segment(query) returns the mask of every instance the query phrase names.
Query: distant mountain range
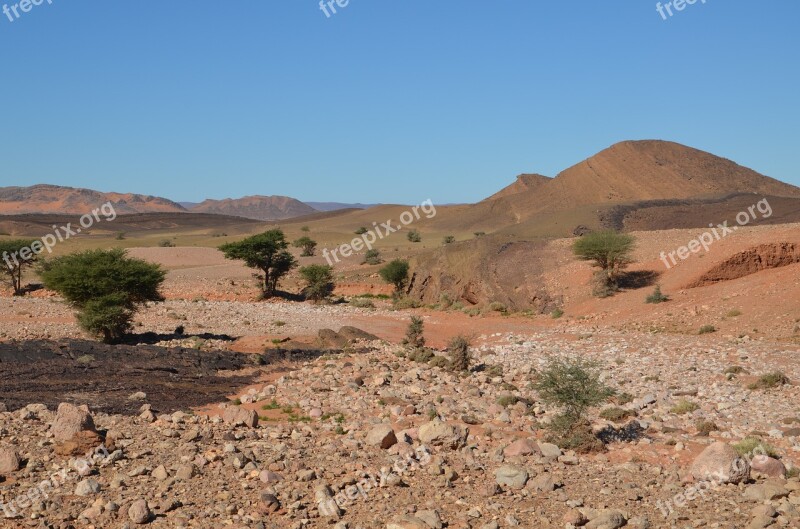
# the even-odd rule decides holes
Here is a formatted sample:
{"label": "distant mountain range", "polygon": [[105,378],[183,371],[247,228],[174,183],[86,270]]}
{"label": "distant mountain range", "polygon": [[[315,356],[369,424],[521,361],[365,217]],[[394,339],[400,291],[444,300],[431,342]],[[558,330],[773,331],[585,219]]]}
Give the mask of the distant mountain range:
{"label": "distant mountain range", "polygon": [[315,202],[305,203],[291,197],[279,196],[249,196],[237,199],[207,200],[200,202],[176,202],[164,198],[128,193],[101,192],[93,190],[51,185],[41,184],[28,187],[0,187],[0,215],[39,214],[83,214],[107,202],[113,203],[117,214],[158,213],[202,213],[233,216],[265,221],[282,220],[322,212],[353,208],[364,209],[372,206],[367,204],[351,204],[331,202]]}

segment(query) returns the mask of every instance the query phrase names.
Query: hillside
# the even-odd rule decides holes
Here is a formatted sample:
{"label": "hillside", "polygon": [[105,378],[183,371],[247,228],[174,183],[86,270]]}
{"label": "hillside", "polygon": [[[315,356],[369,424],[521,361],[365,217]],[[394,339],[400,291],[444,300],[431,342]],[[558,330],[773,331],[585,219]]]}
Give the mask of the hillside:
{"label": "hillside", "polygon": [[167,199],[153,196],[127,193],[107,193],[86,189],[42,184],[28,187],[0,187],[0,215],[14,215],[35,213],[44,214],[85,214],[107,202],[112,202],[118,215],[142,213],[165,213],[186,212],[186,209],[177,203]]}
{"label": "hillside", "polygon": [[236,216],[259,220],[281,220],[316,213],[315,209],[291,197],[279,196],[265,196],[255,195],[237,199],[207,200],[189,209],[193,213],[205,213]]}

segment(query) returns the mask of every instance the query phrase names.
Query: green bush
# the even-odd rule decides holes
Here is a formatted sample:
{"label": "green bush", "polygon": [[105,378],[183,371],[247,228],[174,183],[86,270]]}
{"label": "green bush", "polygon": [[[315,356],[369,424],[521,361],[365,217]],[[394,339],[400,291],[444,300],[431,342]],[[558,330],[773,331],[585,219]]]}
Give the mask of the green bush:
{"label": "green bush", "polygon": [[693,412],[699,409],[700,407],[697,403],[690,401],[686,399],[681,399],[676,405],[671,408],[670,412],[679,415],[681,415]]}
{"label": "green bush", "polygon": [[448,235],[443,238],[443,244],[446,245],[451,244],[456,242],[456,240],[455,236],[451,235]]}
{"label": "green bush", "polygon": [[780,456],[776,448],[770,444],[763,442],[760,438],[753,436],[749,436],[738,443],[732,444],[733,447],[741,457],[751,456],[760,454],[767,455],[774,458],[779,458]]}
{"label": "green bush", "polygon": [[404,339],[403,344],[415,349],[423,348],[426,342],[424,335],[424,322],[422,318],[414,316],[412,316]]}
{"label": "green bush", "polygon": [[422,237],[419,231],[415,229],[411,229],[407,234],[407,240],[413,243],[418,243],[422,241]]}
{"label": "green bush", "polygon": [[159,247],[174,247],[176,246],[172,241],[168,239],[163,239],[165,240],[161,240],[158,244]]}
{"label": "green bush", "polygon": [[712,325],[704,325],[697,331],[700,335],[713,333],[717,331],[716,327]]}
{"label": "green bush", "polygon": [[293,242],[293,246],[297,248],[301,248],[302,250],[301,257],[307,257],[314,256],[317,242],[313,240],[307,236],[303,236]]}
{"label": "green bush", "polygon": [[663,294],[661,291],[660,285],[657,285],[654,290],[653,293],[646,297],[646,303],[651,304],[659,304],[664,302],[669,301],[669,297]]}
{"label": "green bush", "polygon": [[138,307],[146,302],[163,300],[158,290],[165,278],[165,273],[158,265],[128,257],[123,249],[91,250],[60,257],[47,262],[42,266],[41,277],[46,287],[61,294],[70,305],[79,310],[78,320],[81,326],[90,333],[101,336],[106,343],[116,342],[129,330],[132,319]]}
{"label": "green bush", "polygon": [[362,235],[368,232],[369,231],[365,226],[364,228],[363,226],[356,229],[354,233],[357,235]]}
{"label": "green bush", "polygon": [[0,274],[7,276],[13,290],[14,295],[18,296],[24,293],[22,286],[22,278],[24,270],[33,266],[37,261],[37,254],[32,251],[34,243],[38,243],[40,246],[42,242],[31,239],[16,239],[14,240],[4,240],[0,241]]}
{"label": "green bush", "polygon": [[556,309],[555,309],[551,312],[551,316],[553,319],[557,319],[561,318],[564,314],[563,310],[559,308]]}
{"label": "green bush", "polygon": [[596,439],[591,432],[591,427],[585,417],[588,409],[607,401],[615,392],[601,381],[599,369],[595,363],[578,358],[574,359],[564,359],[550,358],[533,385],[542,401],[546,404],[557,406],[562,410],[551,422],[549,427],[553,435],[552,439],[562,448],[589,449],[596,447]]}
{"label": "green bush", "polygon": [[364,260],[361,264],[375,265],[379,264],[383,262],[380,251],[376,249],[369,249],[365,254]]}
{"label": "green bush", "polygon": [[333,276],[333,270],[332,266],[315,264],[300,268],[299,273],[305,285],[303,289],[303,293],[306,298],[318,302],[324,300],[334,291],[335,287]]}
{"label": "green bush", "polygon": [[449,366],[450,362],[446,357],[442,356],[435,356],[428,361],[429,365],[433,367],[441,368],[445,368]]}
{"label": "green bush", "polygon": [[349,301],[349,305],[350,305],[356,308],[369,308],[374,309],[376,307],[373,301],[369,299],[365,298],[354,298]]}
{"label": "green bush", "polygon": [[592,261],[594,266],[600,269],[602,275],[598,274],[607,288],[604,292],[612,293],[618,286],[618,277],[622,269],[632,262],[632,253],[635,246],[635,240],[631,235],[619,233],[612,230],[606,230],[589,233],[577,239],[573,245],[573,252],[580,260]]}
{"label": "green bush", "polygon": [[228,243],[218,247],[227,259],[242,260],[246,266],[262,271],[262,294],[264,298],[271,298],[276,294],[278,282],[297,265],[295,258],[287,251],[288,245],[282,230],[274,229],[269,231],[249,237],[237,242]]}
{"label": "green bush", "polygon": [[474,232],[474,236],[477,238],[485,236],[487,234],[483,231],[476,231],[478,232]]}
{"label": "green bush", "polygon": [[400,294],[403,290],[408,280],[409,266],[408,260],[395,259],[379,270],[379,274],[384,281],[393,285],[396,293]]}

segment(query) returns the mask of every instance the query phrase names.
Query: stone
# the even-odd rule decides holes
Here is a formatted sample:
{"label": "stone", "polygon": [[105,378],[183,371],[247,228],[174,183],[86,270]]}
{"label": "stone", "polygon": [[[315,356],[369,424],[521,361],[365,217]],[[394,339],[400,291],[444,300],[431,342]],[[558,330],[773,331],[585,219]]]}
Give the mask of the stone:
{"label": "stone", "polygon": [[87,406],[77,406],[67,403],[61,403],[58,407],[56,418],[52,424],[51,428],[54,438],[58,442],[69,441],[78,433],[84,431],[96,432],[94,422]]}
{"label": "stone", "polygon": [[519,466],[513,465],[504,465],[497,469],[495,473],[496,481],[499,485],[508,487],[512,489],[519,490],[523,488],[527,482],[529,476],[527,470]]}
{"label": "stone", "polygon": [[503,450],[503,454],[507,457],[529,456],[535,454],[540,453],[539,447],[536,443],[529,439],[525,438],[526,439],[520,439],[510,444]]}
{"label": "stone", "polygon": [[146,501],[141,499],[132,503],[128,510],[128,518],[135,524],[140,525],[148,523],[152,517],[152,513],[150,510]]}
{"label": "stone", "polygon": [[406,515],[395,518],[395,519],[386,525],[386,529],[430,529],[428,525],[422,520],[414,516]]}
{"label": "stone", "polygon": [[734,448],[723,442],[715,442],[706,448],[694,461],[690,469],[691,476],[697,481],[711,481],[717,483],[726,483],[737,484],[747,480],[750,475],[750,466],[746,459],[740,457]]}
{"label": "stone", "polygon": [[383,449],[388,449],[398,442],[394,431],[390,425],[383,424],[373,428],[367,435],[366,439],[366,443],[371,446],[377,446]]}
{"label": "stone", "polygon": [[561,456],[562,456],[562,452],[560,448],[554,444],[541,442],[538,445],[541,453],[543,457],[548,458],[556,459]]}
{"label": "stone", "polygon": [[258,414],[253,410],[249,410],[236,406],[228,406],[223,413],[223,420],[225,423],[235,427],[238,426],[243,426],[251,428],[255,428],[258,424]]}
{"label": "stone", "polygon": [[433,446],[442,446],[454,449],[458,448],[464,441],[466,437],[465,433],[458,430],[454,427],[438,419],[434,420],[423,425],[419,429],[418,433],[419,439],[422,443],[429,444]]}
{"label": "stone", "polygon": [[4,447],[0,447],[0,475],[7,475],[20,469],[21,461],[17,453],[12,449]]}
{"label": "stone", "polygon": [[771,480],[764,483],[748,486],[744,493],[745,499],[753,501],[760,501],[775,500],[789,496],[789,492],[780,482]]}
{"label": "stone", "polygon": [[74,495],[84,497],[96,494],[100,492],[101,488],[100,484],[95,480],[91,478],[80,481],[76,487]]}
{"label": "stone", "polygon": [[782,462],[774,458],[762,454],[753,456],[750,462],[752,470],[773,478],[784,478],[786,473],[786,468]]}
{"label": "stone", "polygon": [[159,466],[155,468],[151,474],[156,480],[160,481],[164,481],[168,479],[169,475],[166,469],[163,465],[159,465]]}
{"label": "stone", "polygon": [[602,510],[597,512],[597,515],[593,518],[585,525],[586,529],[618,529],[626,524],[626,519],[620,512],[612,510]]}
{"label": "stone", "polygon": [[54,451],[57,455],[66,456],[82,456],[103,445],[104,441],[101,435],[94,431],[88,430],[84,430],[76,433],[68,440],[60,442],[54,447]]}
{"label": "stone", "polygon": [[415,516],[427,524],[428,527],[432,529],[443,529],[443,523],[440,516],[437,510],[420,510],[415,513]]}

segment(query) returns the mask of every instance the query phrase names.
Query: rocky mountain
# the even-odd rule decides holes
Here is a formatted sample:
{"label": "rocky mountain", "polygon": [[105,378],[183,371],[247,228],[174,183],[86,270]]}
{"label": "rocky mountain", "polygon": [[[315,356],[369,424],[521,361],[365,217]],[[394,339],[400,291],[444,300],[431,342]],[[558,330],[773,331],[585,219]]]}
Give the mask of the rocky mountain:
{"label": "rocky mountain", "polygon": [[118,214],[185,212],[187,210],[177,203],[167,199],[153,196],[128,193],[106,193],[88,189],[41,184],[28,187],[0,187],[0,215],[11,215],[35,213],[84,214],[110,201]]}

